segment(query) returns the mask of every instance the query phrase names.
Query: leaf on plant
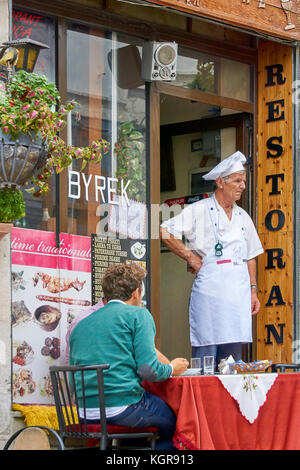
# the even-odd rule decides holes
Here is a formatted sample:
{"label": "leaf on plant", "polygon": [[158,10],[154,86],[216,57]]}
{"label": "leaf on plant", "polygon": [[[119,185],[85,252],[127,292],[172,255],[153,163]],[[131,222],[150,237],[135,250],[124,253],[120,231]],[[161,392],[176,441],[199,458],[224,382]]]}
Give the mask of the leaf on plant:
{"label": "leaf on plant", "polygon": [[35,192],[35,188],[33,187],[29,188],[26,188],[25,190],[27,193],[32,194]]}
{"label": "leaf on plant", "polygon": [[134,141],[133,143],[134,145],[141,154],[144,150],[144,146],[145,147],[144,143],[139,141]]}
{"label": "leaf on plant", "polygon": [[120,125],[120,130],[122,134],[130,134],[134,127],[132,122],[126,122]]}
{"label": "leaf on plant", "polygon": [[82,163],[80,171],[84,171],[83,170],[86,166],[87,165],[87,161],[85,160],[83,160]]}
{"label": "leaf on plant", "polygon": [[138,131],[133,131],[135,132],[131,132],[129,136],[130,139],[135,140],[143,138],[143,134],[142,133]]}

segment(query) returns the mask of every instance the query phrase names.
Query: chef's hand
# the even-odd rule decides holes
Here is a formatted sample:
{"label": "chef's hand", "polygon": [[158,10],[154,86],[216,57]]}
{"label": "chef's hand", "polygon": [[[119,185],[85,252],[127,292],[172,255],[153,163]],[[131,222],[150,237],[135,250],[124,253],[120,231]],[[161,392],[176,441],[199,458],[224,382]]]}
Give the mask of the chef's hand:
{"label": "chef's hand", "polygon": [[257,294],[256,290],[252,289],[251,290],[251,307],[252,315],[256,315],[259,312],[260,308],[260,302],[257,296]]}
{"label": "chef's hand", "polygon": [[173,371],[172,375],[179,375],[186,371],[189,364],[187,360],[183,358],[176,358],[171,361],[171,365],[173,366]]}
{"label": "chef's hand", "polygon": [[200,269],[201,269],[202,265],[202,258],[199,256],[192,253],[192,254],[188,260],[188,263],[189,265],[187,270],[193,274],[197,274]]}

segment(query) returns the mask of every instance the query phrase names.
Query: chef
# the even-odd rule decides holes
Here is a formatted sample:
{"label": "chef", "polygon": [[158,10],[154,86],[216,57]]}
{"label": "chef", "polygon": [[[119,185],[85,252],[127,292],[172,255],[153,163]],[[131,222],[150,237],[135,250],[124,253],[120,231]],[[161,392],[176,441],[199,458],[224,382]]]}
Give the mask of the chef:
{"label": "chef", "polygon": [[[192,357],[214,356],[216,365],[222,358],[232,355],[235,360],[240,360],[242,353],[242,343],[252,343],[252,316],[258,313],[260,305],[257,295],[256,270],[256,257],[264,251],[254,225],[248,213],[236,204],[245,189],[246,183],[245,156],[238,151],[221,162],[202,178],[206,180],[215,180],[217,188],[211,197],[186,206],[179,215],[161,224],[161,239],[168,249],[188,262],[192,272],[196,275],[192,288],[189,305],[190,337],[192,348]],[[182,235],[187,242],[182,242]]]}

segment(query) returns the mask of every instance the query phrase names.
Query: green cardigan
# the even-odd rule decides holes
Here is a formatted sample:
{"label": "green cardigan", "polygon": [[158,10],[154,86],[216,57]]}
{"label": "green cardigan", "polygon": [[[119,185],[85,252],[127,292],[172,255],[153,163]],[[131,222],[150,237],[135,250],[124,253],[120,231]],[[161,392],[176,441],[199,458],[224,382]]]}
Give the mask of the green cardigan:
{"label": "green cardigan", "polygon": [[[170,377],[172,372],[172,367],[158,361],[154,343],[155,333],[155,324],[152,316],[146,308],[138,307],[112,301],[79,322],[74,328],[70,336],[70,350],[69,365],[75,365],[110,364],[110,368],[104,371],[105,405],[108,407],[130,405],[138,402],[142,397],[144,390],[141,385],[142,380],[154,381],[163,381]],[[91,376],[87,385],[86,392],[87,400],[86,404],[87,408],[99,407],[96,377],[95,372],[89,372]]]}

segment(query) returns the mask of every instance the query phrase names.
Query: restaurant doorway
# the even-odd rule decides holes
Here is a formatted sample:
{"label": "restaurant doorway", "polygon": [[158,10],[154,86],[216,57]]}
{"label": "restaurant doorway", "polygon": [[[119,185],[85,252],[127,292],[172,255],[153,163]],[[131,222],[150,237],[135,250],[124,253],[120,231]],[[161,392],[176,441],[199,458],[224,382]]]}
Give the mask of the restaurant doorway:
{"label": "restaurant doorway", "polygon": [[[161,83],[159,93],[153,94],[157,98],[152,103],[159,107],[159,113],[152,108],[156,121],[151,115],[151,153],[150,157],[151,171],[151,202],[157,207],[159,190],[160,222],[177,214],[183,204],[190,204],[213,193],[213,186],[201,177],[220,161],[238,150],[251,158],[252,152],[252,114],[189,98],[163,92],[163,87]],[[187,269],[187,263],[169,251],[158,240],[151,240],[151,310],[155,318],[157,329],[157,345],[167,357],[191,357],[191,348],[189,334],[189,323],[188,304],[194,277]],[[247,187],[240,204],[251,216],[253,205],[252,197],[253,189],[253,180],[250,161]],[[160,140],[154,135],[155,123],[160,129]],[[160,158],[159,163],[153,154],[158,145]],[[248,349],[243,352],[246,359],[252,353]],[[172,85],[167,85],[167,92]],[[160,174],[159,183],[156,175]]]}

